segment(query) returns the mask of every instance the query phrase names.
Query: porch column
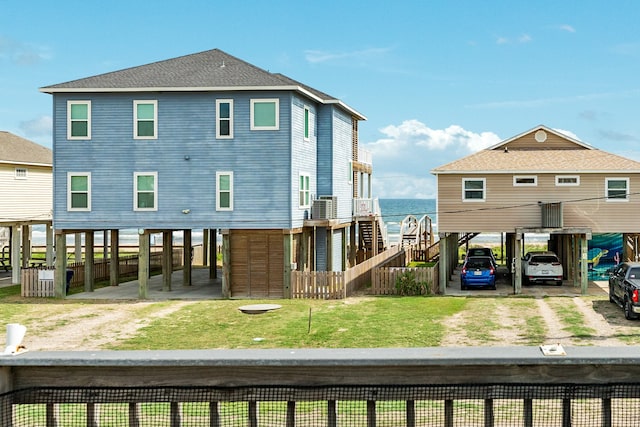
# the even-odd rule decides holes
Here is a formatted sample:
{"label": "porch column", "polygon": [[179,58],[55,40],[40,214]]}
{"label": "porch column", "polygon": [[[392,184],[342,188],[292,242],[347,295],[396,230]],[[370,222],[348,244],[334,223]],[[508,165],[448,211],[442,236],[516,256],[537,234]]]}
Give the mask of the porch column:
{"label": "porch column", "polygon": [[110,261],[109,265],[110,271],[110,286],[119,286],[119,230],[115,229],[111,229],[110,255]]}
{"label": "porch column", "polygon": [[205,266],[209,265],[208,260],[209,262],[209,230],[207,229],[203,229],[202,248],[202,265]]}
{"label": "porch column", "polygon": [[12,280],[12,284],[21,284],[21,265],[22,267],[21,258],[21,227],[18,225],[11,225],[11,252]]}
{"label": "porch column", "polygon": [[348,257],[349,263],[349,267],[352,267],[356,265],[356,255],[357,251],[356,234],[356,223],[352,223],[349,229],[349,252]]}
{"label": "porch column", "polygon": [[64,298],[66,294],[66,281],[67,259],[66,254],[67,250],[66,243],[66,235],[62,232],[56,232],[55,237],[55,241],[57,255],[55,260],[54,287],[55,285],[54,294],[56,298]]}
{"label": "porch column", "polygon": [[22,225],[21,229],[22,231],[22,253],[21,264],[22,268],[27,268],[29,265],[29,260],[31,256],[31,248],[29,236],[30,234],[30,225]]}
{"label": "porch column", "polygon": [[183,232],[183,286],[191,286],[192,284],[192,229],[184,229]]}
{"label": "porch column", "polygon": [[580,236],[581,246],[580,244],[581,254],[580,258],[581,294],[583,295],[587,295],[588,289],[588,237],[585,233]]}
{"label": "porch column", "polygon": [[293,258],[293,235],[290,233],[288,233],[283,236],[284,241],[283,244],[284,255],[283,253],[284,265],[283,290],[283,294],[284,298],[290,299],[292,294],[291,285],[291,277]]}
{"label": "porch column", "polygon": [[95,260],[94,253],[94,230],[89,230],[85,232],[85,251],[84,274],[84,292],[94,292],[94,264]]}
{"label": "porch column", "polygon": [[173,256],[172,251],[173,247],[173,243],[172,239],[173,235],[172,231],[165,230],[162,234],[163,235],[162,240],[163,245],[162,260],[162,280],[163,284],[162,291],[171,291],[171,278],[173,270]]}
{"label": "porch column", "polygon": [[438,293],[444,295],[446,294],[447,283],[449,278],[449,270],[448,263],[450,262],[448,256],[449,251],[448,246],[448,238],[446,233],[439,233],[439,276],[439,286]]}
{"label": "porch column", "polygon": [[222,237],[222,250],[223,266],[222,289],[222,298],[230,298],[230,285],[231,275],[230,252],[231,254],[229,230],[227,230]]}
{"label": "porch column", "polygon": [[514,294],[521,294],[522,290],[522,260],[521,253],[522,233],[517,231],[515,235],[514,246]]}
{"label": "porch column", "polygon": [[217,277],[217,249],[218,251],[217,244],[217,229],[211,229],[211,232],[209,234],[209,248],[208,252],[209,260],[209,277],[213,279]]}
{"label": "porch column", "polygon": [[46,266],[54,266],[54,258],[55,258],[54,254],[53,229],[51,224],[45,224],[46,234]]}
{"label": "porch column", "polygon": [[148,230],[140,229],[139,232],[139,240],[138,247],[139,245],[138,264],[139,299],[148,299],[149,277],[150,245],[150,235]]}
{"label": "porch column", "polygon": [[82,262],[83,257],[82,254],[82,235],[80,232],[76,232],[74,236],[75,242],[75,262]]}

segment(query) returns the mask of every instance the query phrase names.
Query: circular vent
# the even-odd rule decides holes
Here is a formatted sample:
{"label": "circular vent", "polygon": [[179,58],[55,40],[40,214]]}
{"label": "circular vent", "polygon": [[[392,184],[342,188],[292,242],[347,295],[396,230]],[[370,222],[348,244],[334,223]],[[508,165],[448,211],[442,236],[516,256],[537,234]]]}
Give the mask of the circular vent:
{"label": "circular vent", "polygon": [[542,142],[546,141],[547,137],[547,136],[546,132],[542,130],[538,130],[535,134],[535,140],[538,142]]}

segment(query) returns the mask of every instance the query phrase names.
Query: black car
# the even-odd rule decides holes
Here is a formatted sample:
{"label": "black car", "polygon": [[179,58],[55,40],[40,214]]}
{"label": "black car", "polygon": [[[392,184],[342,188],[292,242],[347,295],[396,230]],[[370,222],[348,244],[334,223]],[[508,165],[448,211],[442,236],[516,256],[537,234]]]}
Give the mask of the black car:
{"label": "black car", "polygon": [[623,308],[626,320],[636,319],[640,313],[640,263],[636,262],[623,262],[614,268],[609,277],[609,300]]}
{"label": "black car", "polygon": [[491,260],[492,265],[493,263],[494,268],[497,268],[497,262],[494,254],[491,248],[483,247],[476,247],[474,248],[469,248],[466,253],[465,260],[470,257],[489,257]]}

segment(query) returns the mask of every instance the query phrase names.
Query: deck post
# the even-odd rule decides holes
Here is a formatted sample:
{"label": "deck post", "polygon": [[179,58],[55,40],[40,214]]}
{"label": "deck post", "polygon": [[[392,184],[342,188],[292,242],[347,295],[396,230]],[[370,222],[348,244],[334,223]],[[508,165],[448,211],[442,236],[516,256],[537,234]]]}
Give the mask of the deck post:
{"label": "deck post", "polygon": [[173,270],[173,234],[171,230],[164,230],[162,240],[163,245],[162,260],[162,280],[163,285],[162,288],[163,292],[171,291],[171,278]]}
{"label": "deck post", "polygon": [[148,299],[149,277],[150,246],[150,235],[148,231],[140,228],[139,233],[138,275],[139,287],[139,299]]}
{"label": "deck post", "polygon": [[94,292],[94,267],[95,263],[94,248],[94,230],[87,230],[85,233],[85,252],[84,275],[84,292]]}
{"label": "deck post", "polygon": [[230,242],[230,238],[229,234],[230,230],[226,230],[223,234],[222,244],[223,266],[222,289],[222,297],[227,299],[231,297],[230,290],[230,286],[231,274],[233,274],[231,270],[231,261],[230,257],[231,253]]}
{"label": "deck post", "polygon": [[12,225],[11,228],[12,229],[11,236],[10,259],[12,270],[12,284],[17,284],[21,283],[21,264],[20,260],[21,236],[21,227],[18,225]]}
{"label": "deck post", "polygon": [[515,235],[514,246],[513,262],[514,272],[514,294],[521,294],[522,290],[522,271],[521,252],[522,232],[517,231]]}
{"label": "deck post", "polygon": [[581,291],[582,295],[587,295],[588,287],[588,235],[583,234],[580,236],[581,250],[580,264],[581,274]]}
{"label": "deck post", "polygon": [[291,282],[291,276],[293,260],[293,238],[292,234],[288,233],[283,236],[284,241],[283,244],[284,273],[283,282],[283,294],[284,298],[290,299],[292,297]]}
{"label": "deck post", "polygon": [[119,230],[115,229],[111,229],[110,256],[110,286],[119,286]]}
{"label": "deck post", "polygon": [[55,238],[56,242],[56,250],[57,254],[55,262],[55,272],[54,276],[55,286],[55,298],[64,298],[66,294],[66,277],[67,259],[66,254],[67,250],[66,245],[66,235],[62,232],[56,232]]}
{"label": "deck post", "polygon": [[211,229],[209,236],[209,249],[208,253],[209,259],[209,278],[217,278],[217,229]]}
{"label": "deck post", "polygon": [[447,284],[449,277],[449,272],[448,245],[448,238],[446,233],[439,233],[439,275],[439,287],[438,294],[446,294],[446,290]]}
{"label": "deck post", "polygon": [[185,229],[183,232],[183,272],[183,286],[191,286],[192,284],[192,229]]}

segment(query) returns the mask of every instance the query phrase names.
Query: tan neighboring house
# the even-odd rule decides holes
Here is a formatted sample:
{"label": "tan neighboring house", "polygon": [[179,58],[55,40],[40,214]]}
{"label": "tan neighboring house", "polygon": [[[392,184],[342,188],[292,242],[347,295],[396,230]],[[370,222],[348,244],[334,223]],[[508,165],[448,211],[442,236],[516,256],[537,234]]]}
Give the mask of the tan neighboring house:
{"label": "tan neighboring house", "polygon": [[[640,206],[640,163],[596,148],[541,125],[486,149],[431,170],[437,179],[437,212],[441,259],[441,290],[445,289],[447,280],[457,263],[458,240],[468,233],[496,232],[505,233],[508,260],[522,253],[524,233],[549,233],[549,247],[558,253],[564,265],[565,279],[587,292],[587,244],[593,233],[624,233],[626,242],[635,240],[626,238],[640,233],[638,213]],[[521,287],[521,263],[515,262],[514,289],[519,294]],[[637,247],[626,250],[637,254]]]}
{"label": "tan neighboring house", "polygon": [[48,253],[48,264],[52,263],[52,248],[53,235],[51,230],[53,190],[52,185],[52,150],[5,131],[0,131],[0,251],[0,271],[5,271],[5,267],[12,266],[12,284],[20,283],[19,269],[29,264],[31,246],[30,239],[32,225],[46,225]]}

